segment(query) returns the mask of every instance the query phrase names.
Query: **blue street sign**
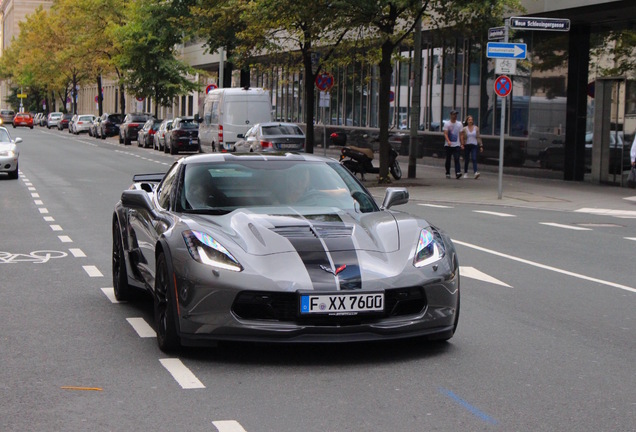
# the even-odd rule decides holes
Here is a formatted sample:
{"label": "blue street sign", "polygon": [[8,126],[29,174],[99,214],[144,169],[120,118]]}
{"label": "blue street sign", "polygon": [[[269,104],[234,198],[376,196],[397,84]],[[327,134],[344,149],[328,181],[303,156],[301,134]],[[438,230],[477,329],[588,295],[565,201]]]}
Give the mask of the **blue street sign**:
{"label": "blue street sign", "polygon": [[520,43],[510,43],[492,42],[488,42],[487,45],[487,58],[500,58],[521,59],[525,59],[527,54],[527,48],[526,44]]}

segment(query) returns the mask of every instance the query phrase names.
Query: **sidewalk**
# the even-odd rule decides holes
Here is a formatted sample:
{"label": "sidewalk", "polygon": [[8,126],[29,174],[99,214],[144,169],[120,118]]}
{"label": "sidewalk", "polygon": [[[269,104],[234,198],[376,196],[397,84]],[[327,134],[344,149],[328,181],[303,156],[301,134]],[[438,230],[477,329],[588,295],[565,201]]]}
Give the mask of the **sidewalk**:
{"label": "sidewalk", "polygon": [[[574,211],[582,208],[603,209],[625,211],[627,216],[636,218],[636,190],[612,185],[601,185],[584,182],[564,181],[559,172],[536,169],[523,170],[503,167],[502,196],[499,200],[498,165],[479,165],[481,176],[477,179],[472,178],[472,168],[467,179],[445,178],[444,159],[425,158],[417,159],[416,178],[412,179],[408,178],[408,157],[400,155],[399,160],[403,175],[402,180],[393,180],[392,184],[377,186],[377,174],[367,174],[364,183],[374,196],[383,196],[385,187],[408,187],[411,201],[439,204],[451,204],[455,203],[534,208],[564,211]],[[339,148],[328,148],[326,152],[327,156],[337,158],[339,154]],[[325,155],[324,148],[319,147],[314,150],[315,155]]]}

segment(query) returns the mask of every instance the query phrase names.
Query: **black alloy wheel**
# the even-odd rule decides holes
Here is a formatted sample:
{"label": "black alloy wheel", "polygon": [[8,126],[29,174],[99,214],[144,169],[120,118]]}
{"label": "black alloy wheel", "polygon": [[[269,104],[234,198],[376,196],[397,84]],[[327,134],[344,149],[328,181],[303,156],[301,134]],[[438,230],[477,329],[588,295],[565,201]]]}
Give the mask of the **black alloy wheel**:
{"label": "black alloy wheel", "polygon": [[129,300],[131,288],[128,284],[128,279],[123,247],[122,236],[119,221],[115,218],[113,222],[112,237],[113,235],[112,250],[112,267],[113,285],[115,298],[119,301]]}
{"label": "black alloy wheel", "polygon": [[180,339],[178,335],[177,324],[176,297],[171,273],[164,253],[160,253],[157,259],[155,280],[154,303],[154,308],[155,328],[157,336],[157,342],[159,347],[162,351],[167,353],[177,351],[181,346]]}

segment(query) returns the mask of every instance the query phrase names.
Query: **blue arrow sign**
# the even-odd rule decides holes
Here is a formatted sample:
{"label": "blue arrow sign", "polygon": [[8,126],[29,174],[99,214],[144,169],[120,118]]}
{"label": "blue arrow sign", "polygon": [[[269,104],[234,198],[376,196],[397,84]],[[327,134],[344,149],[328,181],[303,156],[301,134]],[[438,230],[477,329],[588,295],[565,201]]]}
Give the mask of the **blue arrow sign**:
{"label": "blue arrow sign", "polygon": [[521,59],[525,59],[527,54],[527,48],[526,44],[518,43],[510,43],[492,42],[487,43],[487,58],[500,58]]}

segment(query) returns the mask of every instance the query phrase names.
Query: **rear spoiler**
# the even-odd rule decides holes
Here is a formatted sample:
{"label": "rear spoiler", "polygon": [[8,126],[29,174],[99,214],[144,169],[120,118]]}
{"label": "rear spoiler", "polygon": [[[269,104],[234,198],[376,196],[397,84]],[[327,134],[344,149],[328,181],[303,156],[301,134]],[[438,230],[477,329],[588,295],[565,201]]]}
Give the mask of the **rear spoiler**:
{"label": "rear spoiler", "polygon": [[154,173],[152,174],[137,174],[133,176],[133,181],[134,183],[141,182],[154,182],[158,183],[164,178],[165,174],[166,173]]}

